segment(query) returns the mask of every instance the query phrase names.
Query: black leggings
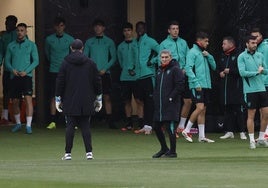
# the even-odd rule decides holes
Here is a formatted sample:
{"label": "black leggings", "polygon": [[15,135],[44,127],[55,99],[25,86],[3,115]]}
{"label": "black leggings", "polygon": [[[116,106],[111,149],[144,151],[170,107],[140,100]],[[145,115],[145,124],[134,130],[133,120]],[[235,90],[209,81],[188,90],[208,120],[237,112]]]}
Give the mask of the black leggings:
{"label": "black leggings", "polygon": [[[161,150],[165,151],[166,150],[170,150],[171,153],[176,153],[176,138],[175,131],[177,123],[178,122],[172,121],[165,121],[163,122],[155,122],[154,127],[154,129],[156,133],[157,138],[160,143],[161,147]],[[163,130],[166,130],[168,132],[170,143],[170,149],[168,149],[168,147],[166,143],[165,136]]]}
{"label": "black leggings", "polygon": [[71,153],[72,148],[73,146],[73,142],[75,131],[75,126],[77,126],[81,128],[81,131],[83,139],[86,152],[91,152],[92,150],[91,138],[90,125],[90,116],[66,116],[66,133],[65,138],[66,144],[65,149],[65,153]]}

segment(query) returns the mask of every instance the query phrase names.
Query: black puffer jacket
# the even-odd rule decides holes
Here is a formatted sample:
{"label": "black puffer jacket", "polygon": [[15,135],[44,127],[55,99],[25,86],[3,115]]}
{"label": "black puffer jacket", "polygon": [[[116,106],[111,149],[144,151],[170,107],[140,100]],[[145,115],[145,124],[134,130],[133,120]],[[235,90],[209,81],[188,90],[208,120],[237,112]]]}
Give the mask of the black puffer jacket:
{"label": "black puffer jacket", "polygon": [[178,64],[179,63],[174,60],[172,60],[167,67],[164,68],[164,69],[160,66],[157,72],[156,79],[156,84],[154,92],[154,121],[179,121],[180,117],[181,100],[181,96],[180,94],[184,91],[184,87],[185,83],[184,76],[181,69],[179,68]]}
{"label": "black puffer jacket", "polygon": [[62,96],[63,112],[66,115],[76,116],[87,115],[92,115],[94,112],[94,103],[96,96],[102,93],[101,78],[99,74],[95,63],[79,51],[75,51],[65,57],[57,77],[56,82],[56,91],[55,96]]}
{"label": "black puffer jacket", "polygon": [[242,78],[240,77],[237,62],[238,52],[235,50],[230,53],[230,55],[225,55],[223,52],[219,60],[217,65],[217,69],[218,73],[222,72],[225,68],[229,68],[229,74],[226,74],[224,78],[220,78],[220,102],[222,105],[237,104],[243,104],[244,102],[243,91],[243,87]]}

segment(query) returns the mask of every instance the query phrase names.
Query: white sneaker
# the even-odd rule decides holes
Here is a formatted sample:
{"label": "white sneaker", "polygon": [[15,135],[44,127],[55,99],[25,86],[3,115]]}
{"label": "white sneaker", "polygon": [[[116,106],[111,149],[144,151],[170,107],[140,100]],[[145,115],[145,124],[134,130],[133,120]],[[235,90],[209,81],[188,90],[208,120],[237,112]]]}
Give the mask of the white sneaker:
{"label": "white sneaker", "polygon": [[65,154],[62,158],[62,160],[71,160],[72,156],[71,158],[71,153],[65,153]]}
{"label": "white sneaker", "polygon": [[256,145],[259,147],[268,147],[268,142],[265,140],[258,140]]}
{"label": "white sneaker", "polygon": [[187,141],[192,143],[194,141],[192,139],[184,129],[182,132],[182,134]]}
{"label": "white sneaker", "polygon": [[240,135],[240,139],[243,140],[247,140],[246,134],[243,132],[241,132]]}
{"label": "white sneaker", "polygon": [[256,145],[254,141],[251,141],[249,147],[251,149],[256,149]]}
{"label": "white sneaker", "polygon": [[91,152],[87,152],[86,155],[87,160],[91,160],[95,158],[93,158],[93,153]]}
{"label": "white sneaker", "polygon": [[198,139],[200,143],[201,142],[210,143],[214,143],[216,141],[203,137],[205,138],[200,138]]}
{"label": "white sneaker", "polygon": [[226,132],[226,134],[225,135],[220,137],[220,139],[234,138],[234,136],[233,132]]}
{"label": "white sneaker", "polygon": [[145,135],[153,134],[152,133],[152,127],[148,125],[144,125],[144,131]]}

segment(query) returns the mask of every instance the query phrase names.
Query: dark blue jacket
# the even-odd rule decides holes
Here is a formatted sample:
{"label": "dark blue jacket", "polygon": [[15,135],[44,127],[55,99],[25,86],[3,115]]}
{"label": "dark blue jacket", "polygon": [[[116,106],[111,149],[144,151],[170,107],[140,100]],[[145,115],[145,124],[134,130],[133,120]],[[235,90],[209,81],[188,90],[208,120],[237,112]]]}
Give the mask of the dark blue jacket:
{"label": "dark blue jacket", "polygon": [[181,94],[184,90],[184,83],[185,85],[184,75],[181,69],[179,68],[178,64],[179,63],[174,60],[172,60],[167,67],[163,68],[160,66],[157,72],[156,79],[156,84],[154,92],[154,121],[179,121],[180,117],[181,98]]}

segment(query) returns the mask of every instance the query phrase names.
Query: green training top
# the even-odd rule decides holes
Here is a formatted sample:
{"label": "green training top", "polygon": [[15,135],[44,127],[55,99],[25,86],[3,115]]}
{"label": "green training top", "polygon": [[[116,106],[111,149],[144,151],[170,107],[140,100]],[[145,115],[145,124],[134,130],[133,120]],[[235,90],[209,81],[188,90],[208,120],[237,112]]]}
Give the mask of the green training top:
{"label": "green training top", "polygon": [[137,74],[132,76],[129,74],[129,70],[131,70],[135,71],[136,65],[138,61],[138,46],[136,38],[131,41],[124,41],[119,44],[117,51],[117,55],[120,66],[122,69],[120,77],[120,81],[132,81],[137,79]]}
{"label": "green training top", "polygon": [[[249,93],[259,92],[266,91],[264,81],[262,77],[262,74],[267,74],[267,68],[265,63],[264,62],[264,58],[263,54],[259,52],[255,52],[254,54],[250,54],[247,49],[245,51],[241,53],[238,57],[238,66],[239,72],[243,80],[243,90],[244,94]],[[260,74],[258,73],[258,69],[259,65],[264,67],[264,71]]]}
{"label": "green training top", "polygon": [[171,38],[171,37],[169,34],[166,39],[160,43],[160,52],[165,49],[170,50],[172,57],[172,59],[174,59],[178,61],[181,69],[185,69],[186,60],[186,56],[189,50],[189,48],[186,41],[183,39],[179,37],[176,39]]}
{"label": "green training top", "polygon": [[97,65],[97,67],[99,71],[103,70],[107,72],[108,71],[109,72],[110,67],[115,63],[116,59],[116,48],[114,43],[113,40],[106,36],[101,36],[103,37],[93,37],[88,39],[85,44],[84,50],[84,54],[93,60]]}
{"label": "green training top", "polygon": [[60,37],[55,34],[52,34],[46,37],[45,44],[45,53],[48,60],[50,64],[49,72],[56,73],[58,73],[63,60],[65,56],[67,56],[70,52],[70,46],[71,44],[74,40],[74,38],[68,34],[65,33],[61,36]]}
{"label": "green training top", "polygon": [[191,89],[200,88],[206,88],[211,89],[211,85],[210,68],[215,71],[216,67],[216,64],[214,58],[211,54],[208,54],[208,56],[203,56],[201,49],[195,44],[194,44],[187,54],[186,60],[186,64],[185,68],[186,74],[188,77],[189,88]]}
{"label": "green training top", "polygon": [[[26,72],[28,76],[32,77],[32,72],[37,65],[39,64],[39,60],[37,48],[35,43],[26,38],[23,41],[19,42],[15,40],[8,45],[5,58],[5,65],[8,71],[9,70],[12,74],[13,70],[14,70]],[[15,75],[11,74],[11,78]]]}

